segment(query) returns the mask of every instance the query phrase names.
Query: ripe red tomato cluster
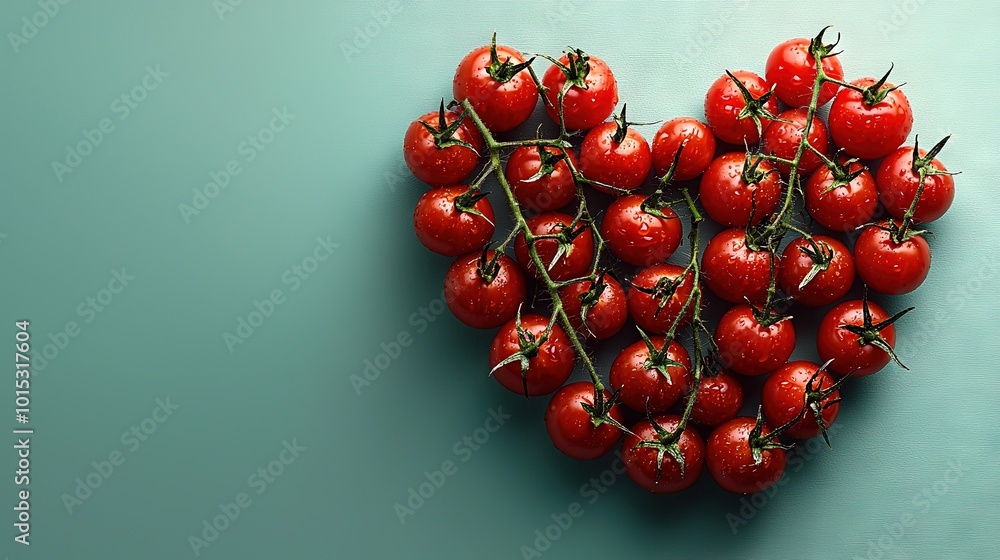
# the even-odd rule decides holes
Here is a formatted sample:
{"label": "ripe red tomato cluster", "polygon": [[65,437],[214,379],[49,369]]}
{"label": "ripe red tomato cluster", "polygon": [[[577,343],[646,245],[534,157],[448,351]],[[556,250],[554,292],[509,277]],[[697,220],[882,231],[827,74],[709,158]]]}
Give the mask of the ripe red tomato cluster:
{"label": "ripe red tomato cluster", "polygon": [[[491,375],[507,390],[528,396],[552,394],[544,424],[555,446],[569,457],[586,460],[603,456],[619,446],[629,477],[651,493],[677,492],[693,485],[705,467],[721,488],[738,493],[758,492],[776,482],[784,471],[788,441],[823,436],[839,414],[840,386],[849,378],[874,374],[894,359],[895,321],[909,309],[894,315],[867,297],[868,290],[894,296],[912,291],[924,281],[930,269],[930,249],[920,227],[943,216],[954,199],[954,180],[937,157],[947,138],[928,151],[904,144],[914,124],[906,94],[883,77],[847,80],[840,59],[820,33],[815,38],[787,40],[772,49],[763,76],[748,70],[726,71],[710,85],[704,99],[704,117],[684,116],[665,121],[649,141],[626,117],[614,73],[604,60],[574,48],[553,59],[540,80],[521,51],[494,43],[471,51],[459,64],[453,81],[453,102],[415,120],[404,134],[404,157],[413,175],[432,187],[418,200],[413,221],[418,240],[433,252],[455,258],[444,279],[446,304],[460,321],[474,328],[498,329],[489,352]],[[823,364],[790,359],[799,341],[787,311],[789,301],[806,310],[831,306],[820,319],[815,345]],[[630,321],[638,328],[635,341],[620,350],[603,382],[583,345],[619,334]],[[559,131],[558,137],[509,140],[496,137],[526,123],[539,103]],[[513,216],[514,230],[497,238],[494,209],[482,186],[493,175]],[[757,416],[743,416],[745,391],[740,378],[765,375]],[[729,307],[713,330],[700,318],[704,304],[718,300]],[[686,207],[690,258],[686,263],[671,262],[685,235],[682,218],[671,206]],[[698,246],[698,226],[704,216],[725,227],[702,247]],[[567,383],[578,363],[592,380]],[[865,287],[862,299],[844,299],[858,282]],[[588,200],[607,203],[602,213],[587,208]],[[827,120],[816,109],[830,103]]]}

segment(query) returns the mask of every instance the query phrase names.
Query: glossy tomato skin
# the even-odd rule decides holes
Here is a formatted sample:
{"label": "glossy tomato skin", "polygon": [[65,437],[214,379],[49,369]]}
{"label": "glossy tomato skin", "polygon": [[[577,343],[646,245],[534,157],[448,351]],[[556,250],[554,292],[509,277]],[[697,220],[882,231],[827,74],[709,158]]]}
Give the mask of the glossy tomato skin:
{"label": "glossy tomato skin", "polygon": [[[508,131],[516,127],[528,119],[537,103],[539,94],[535,83],[527,69],[523,70],[516,74],[507,82],[501,82],[491,76],[488,71],[491,60],[490,46],[484,46],[473,50],[462,59],[457,68],[453,81],[453,98],[459,101],[468,99],[483,122],[491,131],[499,132]],[[521,52],[509,46],[497,45],[496,52],[500,63],[508,60],[511,65],[523,63],[525,59]]]}
{"label": "glossy tomato skin", "polygon": [[[854,376],[866,376],[877,372],[887,365],[891,358],[887,352],[871,344],[859,345],[859,336],[840,327],[846,325],[863,326],[863,300],[849,300],[834,307],[823,317],[818,328],[816,338],[818,353],[821,361],[834,360],[827,368],[834,373],[843,376],[856,369]],[[876,303],[868,301],[873,325],[890,318],[886,310]],[[891,348],[895,345],[895,325],[889,325],[878,332]]]}
{"label": "glossy tomato skin", "polygon": [[[589,382],[576,382],[565,385],[556,392],[551,399],[544,417],[546,429],[556,448],[567,456],[579,460],[592,460],[605,455],[613,449],[621,438],[622,431],[606,422],[595,428],[589,414],[581,405],[594,406],[594,386]],[[620,407],[613,405],[609,413],[612,418],[621,424],[624,420]],[[611,394],[604,390],[604,398],[609,401]]]}
{"label": "glossy tomato skin", "polygon": [[[782,102],[791,107],[809,107],[817,74],[816,59],[809,50],[810,39],[797,38],[788,40],[776,46],[769,55],[766,64],[766,78],[769,83],[775,84],[775,93]],[[831,78],[843,80],[844,75],[842,66],[837,56],[833,55],[823,58],[822,63],[824,74]],[[839,85],[828,81],[821,86],[816,106],[822,106],[832,99],[837,92]]]}
{"label": "glossy tomato skin", "polygon": [[[683,366],[665,366],[669,379],[658,369],[647,369],[644,365],[650,358],[650,352],[644,341],[640,340],[630,345],[621,351],[614,361],[609,374],[610,388],[620,392],[619,396],[623,404],[634,411],[644,413],[648,402],[649,413],[656,414],[664,412],[676,403],[691,385],[691,362],[688,353],[680,343],[672,340],[668,347],[667,358]],[[663,336],[653,336],[649,337],[657,351],[663,348],[665,341]]]}
{"label": "glossy tomato skin", "polygon": [[704,251],[702,263],[705,284],[717,295],[723,299],[732,303],[741,303],[748,297],[752,303],[759,304],[765,301],[770,280],[770,266],[774,259],[766,250],[753,251],[746,242],[746,231],[740,228],[731,228],[722,231],[712,238]]}
{"label": "glossy tomato skin", "polygon": [[[878,194],[874,177],[867,169],[863,169],[860,174],[847,184],[825,192],[834,183],[834,177],[830,169],[823,165],[810,175],[804,186],[805,206],[810,216],[822,226],[834,231],[847,232],[871,221],[878,208]],[[848,166],[849,172],[853,173],[865,167],[860,163],[854,162]]]}
{"label": "glossy tomato skin", "polygon": [[[444,285],[444,298],[451,312],[463,323],[474,328],[488,329],[498,327],[514,317],[518,308],[527,298],[527,283],[523,273],[515,261],[506,255],[501,255],[498,262],[498,270],[491,282],[487,283],[478,271],[480,252],[474,252],[457,258],[446,273]],[[487,257],[492,259],[495,253],[490,250]]]}
{"label": "glossy tomato skin", "polygon": [[[880,165],[876,177],[879,199],[889,214],[897,220],[902,220],[914,197],[919,185],[919,175],[912,170],[913,147],[901,147],[887,156]],[[925,185],[913,217],[914,223],[926,223],[938,219],[951,207],[955,194],[954,178],[950,175],[934,174],[925,176]],[[941,162],[935,158],[931,161],[934,168],[941,171],[947,170]],[[920,149],[920,157],[924,157],[926,152]]]}
{"label": "glossy tomato skin", "polygon": [[722,371],[718,375],[710,377],[706,376],[701,379],[698,386],[696,401],[692,408],[691,419],[702,425],[712,427],[721,424],[738,416],[744,401],[744,391],[736,376],[726,371]]}
{"label": "glossy tomato skin", "polygon": [[[724,74],[711,85],[705,98],[705,113],[708,124],[716,138],[722,141],[739,146],[755,144],[761,137],[752,118],[738,119],[738,115],[747,106],[739,89],[729,76]],[[740,70],[732,73],[756,99],[769,92],[770,84],[753,72]],[[776,99],[772,97],[764,105],[771,114],[777,114],[778,108]],[[766,128],[772,121],[763,119],[761,123],[762,128]]]}
{"label": "glossy tomato skin", "polygon": [[[404,136],[403,153],[408,169],[420,180],[432,186],[446,186],[462,183],[473,173],[479,161],[479,155],[483,149],[483,139],[469,118],[464,118],[453,138],[469,143],[475,150],[462,146],[452,146],[440,149],[435,146],[433,136],[420,124],[420,120],[436,129],[439,124],[439,112],[430,112],[410,124]],[[459,117],[458,113],[446,111],[445,120],[449,125]]]}
{"label": "glossy tomato skin", "polygon": [[[676,287],[661,309],[659,305],[660,299],[644,291],[653,289],[660,282],[674,282],[684,274],[684,268],[673,264],[662,263],[640,270],[632,280],[632,286],[627,295],[629,312],[636,324],[646,332],[663,334],[667,332],[675,320],[681,313],[694,288],[693,276],[688,272]],[[678,331],[690,323],[694,312],[694,301],[688,306],[678,324]]]}
{"label": "glossy tomato skin", "polygon": [[[613,113],[618,101],[617,81],[608,65],[600,58],[590,55],[588,63],[590,68],[585,81],[587,89],[571,86],[564,96],[564,117],[566,128],[572,130],[583,130],[592,128],[603,122]],[[559,123],[558,104],[558,96],[566,81],[566,76],[559,68],[553,65],[547,69],[541,81],[546,90],[545,94],[549,102],[545,107],[546,112],[554,122]],[[558,60],[565,65],[569,61],[565,54]]]}
{"label": "glossy tomato skin", "polygon": [[681,222],[676,213],[668,207],[659,210],[666,218],[653,215],[643,210],[641,205],[648,199],[647,195],[633,194],[619,197],[610,204],[605,213],[600,226],[601,235],[612,252],[624,262],[637,266],[647,266],[664,261],[670,257],[680,245],[683,233]]}
{"label": "glossy tomato skin", "polygon": [[[536,355],[530,358],[527,374],[527,383],[528,397],[551,393],[563,385],[572,373],[576,356],[568,337],[558,324],[554,324],[547,340],[539,347]],[[516,328],[516,318],[501,326],[493,341],[489,353],[489,364],[491,369],[502,361],[520,350],[518,335]],[[514,393],[524,395],[524,389],[520,363],[515,361],[496,370],[492,375],[502,386]],[[550,319],[536,314],[522,314],[521,319],[521,327],[537,338],[544,332]]]}
{"label": "glossy tomato skin", "polygon": [[[587,179],[628,191],[634,190],[643,184],[652,167],[652,154],[648,143],[640,133],[632,128],[628,128],[625,136],[620,143],[613,139],[619,124],[612,122],[606,122],[595,127],[588,132],[580,148],[580,170]],[[592,185],[598,190],[611,194],[621,194],[616,191],[597,185]]]}
{"label": "glossy tomato skin", "polygon": [[[550,278],[556,281],[563,281],[585,276],[590,270],[594,255],[594,241],[592,232],[588,227],[572,240],[572,249],[563,254],[548,271]],[[565,230],[573,222],[573,217],[563,213],[549,212],[528,219],[527,224],[533,235],[557,234]],[[540,274],[531,258],[529,250],[523,234],[518,234],[514,244],[515,254],[520,264],[531,274],[538,278]],[[543,263],[547,266],[551,264],[559,249],[559,241],[549,238],[535,240],[534,245]],[[579,223],[574,229],[582,227]]]}
{"label": "glossy tomato skin", "polygon": [[857,238],[854,248],[854,257],[858,275],[870,288],[883,294],[894,295],[909,293],[918,287],[928,275],[931,264],[931,252],[927,242],[920,234],[898,244],[893,240],[890,232],[886,230],[889,222],[881,222],[874,225],[866,227]]}
{"label": "glossy tomato skin", "polygon": [[[715,481],[724,489],[730,492],[741,494],[750,494],[766,489],[778,481],[783,474],[786,463],[786,452],[781,449],[765,449],[761,451],[762,460],[755,464],[749,442],[750,435],[755,425],[755,419],[747,417],[737,417],[718,426],[709,437],[706,448],[706,460],[709,472]],[[770,434],[771,429],[765,424],[762,428],[762,435]]]}
{"label": "glossy tomato skin", "polygon": [[[888,93],[884,99],[870,106],[866,104],[862,93],[849,88],[844,88],[836,95],[830,109],[828,120],[829,130],[835,143],[844,149],[847,154],[866,160],[872,160],[884,157],[898,148],[904,143],[913,126],[913,114],[907,98],[901,89],[896,89]],[[862,88],[868,88],[878,81],[870,77],[856,80],[851,83]],[[882,88],[893,88],[893,84],[886,82]]]}
{"label": "glossy tomato skin", "polygon": [[[764,152],[773,155],[789,160],[794,160],[802,139],[808,113],[806,109],[799,108],[788,110],[778,115],[781,118],[792,122],[774,122],[764,131],[762,143]],[[829,154],[829,134],[825,124],[817,116],[813,116],[808,138],[809,144],[825,155]],[[803,176],[817,169],[823,164],[819,157],[807,149],[803,154],[800,162],[798,174]],[[784,177],[790,174],[790,166],[782,163],[776,163],[777,167]]]}
{"label": "glossy tomato skin", "polygon": [[653,166],[657,175],[662,177],[669,169],[679,149],[683,144],[683,150],[672,178],[679,181],[694,179],[703,173],[714,158],[716,149],[716,140],[707,124],[691,117],[678,117],[665,122],[658,130],[652,141],[652,156]]}
{"label": "glossy tomato skin", "polygon": [[[820,366],[810,361],[792,361],[773,372],[765,381],[762,390],[762,410],[769,423],[778,426],[786,424],[798,417],[805,403],[807,385]],[[810,409],[784,433],[790,437],[796,439],[807,439],[820,435],[822,431],[813,413]],[[825,425],[828,429],[838,417],[840,404],[835,402],[841,395],[837,389],[820,402],[821,414]],[[818,374],[812,384],[812,389],[817,391],[831,387],[836,381],[825,369]]]}
{"label": "glossy tomato skin", "polygon": [[[557,210],[572,202],[576,195],[576,187],[569,164],[564,160],[557,162],[550,173],[544,175],[535,180],[531,180],[542,166],[539,150],[543,150],[554,156],[562,153],[555,147],[519,146],[511,153],[506,164],[504,173],[518,202],[526,208],[536,212],[544,212]],[[572,150],[567,150],[568,157],[578,170],[580,161]]]}
{"label": "glossy tomato skin", "polygon": [[594,283],[589,280],[578,281],[563,287],[559,291],[560,298],[563,308],[575,330],[586,336],[599,340],[608,338],[619,332],[624,325],[628,317],[628,312],[625,292],[619,283],[613,278],[606,275],[603,280],[605,285],[598,297],[597,301],[591,305],[586,314],[586,321],[584,326],[581,297],[591,290]]}
{"label": "glossy tomato skin", "polygon": [[[630,478],[643,489],[655,493],[675,493],[691,487],[701,475],[705,459],[705,447],[701,436],[689,425],[684,428],[678,440],[678,445],[684,461],[683,475],[679,464],[670,454],[665,454],[659,469],[660,476],[657,480],[657,450],[653,448],[636,447],[642,441],[657,441],[657,433],[648,420],[641,420],[630,429],[635,435],[627,434],[623,441],[622,456],[626,471]],[[681,417],[674,415],[661,415],[652,419],[669,432],[675,430],[679,425]]]}
{"label": "glossy tomato skin", "polygon": [[469,187],[462,185],[448,187],[436,187],[428,191],[418,200],[414,213],[413,221],[418,240],[427,248],[436,253],[447,256],[457,256],[480,249],[491,239],[495,229],[495,219],[492,207],[487,198],[479,199],[472,207],[483,215],[481,216],[458,210],[455,206],[455,199],[467,191]]}
{"label": "glossy tomato skin", "polygon": [[777,279],[778,286],[796,302],[809,307],[818,307],[831,304],[839,300],[850,290],[855,278],[855,265],[850,250],[841,241],[828,236],[816,235],[812,238],[817,245],[825,245],[833,256],[826,268],[819,272],[804,287],[799,288],[800,284],[809,273],[815,261],[801,249],[812,250],[812,245],[804,238],[800,237],[793,240],[787,245],[782,254]]}
{"label": "glossy tomato skin", "polygon": [[746,154],[731,151],[721,155],[713,160],[701,178],[699,199],[709,217],[721,225],[735,227],[758,224],[766,217],[773,213],[777,208],[782,188],[777,170],[769,161],[759,161],[757,169],[765,175],[759,181],[748,184],[742,177],[746,163]]}
{"label": "glossy tomato skin", "polygon": [[718,324],[714,336],[722,362],[734,372],[749,376],[764,375],[776,369],[787,361],[794,350],[796,337],[794,327],[790,319],[782,320],[764,327],[756,318],[750,306],[746,304],[737,304],[723,315]]}

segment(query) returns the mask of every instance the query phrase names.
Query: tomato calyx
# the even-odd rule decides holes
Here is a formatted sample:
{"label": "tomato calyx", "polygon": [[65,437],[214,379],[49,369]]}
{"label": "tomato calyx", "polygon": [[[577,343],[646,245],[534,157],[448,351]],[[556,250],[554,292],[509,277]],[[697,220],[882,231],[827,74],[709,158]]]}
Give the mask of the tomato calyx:
{"label": "tomato calyx", "polygon": [[752,119],[756,126],[759,137],[763,129],[762,119],[781,122],[788,122],[778,117],[769,111],[766,106],[767,101],[774,95],[776,85],[772,85],[769,91],[756,98],[753,95],[743,84],[739,79],[728,70],[724,71],[738,88],[744,100],[744,106],[737,116],[738,121],[748,118]]}
{"label": "tomato calyx", "polygon": [[646,288],[632,284],[632,288],[648,295],[657,300],[657,309],[653,316],[658,317],[660,312],[664,309],[672,297],[687,275],[687,270],[676,278],[671,278],[666,276],[659,278],[652,288]]}
{"label": "tomato calyx", "polygon": [[797,289],[802,290],[821,272],[829,268],[834,256],[833,250],[828,243],[822,240],[817,241],[810,236],[805,238],[808,242],[810,246],[799,246],[798,250],[810,258],[813,263],[807,273],[799,284]]}
{"label": "tomato calyx", "polygon": [[641,122],[635,122],[627,121],[626,115],[627,103],[623,104],[621,112],[617,115],[613,116],[613,121],[616,125],[616,131],[612,136],[612,140],[615,144],[619,144],[625,140],[628,130],[631,125],[636,125],[643,126],[657,124],[661,121]]}
{"label": "tomato calyx", "polygon": [[820,30],[816,37],[812,38],[809,45],[809,51],[817,61],[828,57],[840,55],[842,51],[832,52],[834,48],[838,45],[841,38],[839,32],[835,41],[830,44],[823,43],[823,37],[826,31],[833,26],[829,25]]}
{"label": "tomato calyx", "polygon": [[808,411],[812,413],[820,429],[828,448],[833,449],[828,434],[828,427],[823,417],[823,410],[842,401],[840,397],[824,403],[825,399],[838,390],[858,369],[852,370],[827,388],[822,388],[822,381],[819,381],[820,386],[814,386],[822,372],[826,370],[832,361],[833,357],[819,367],[808,380],[804,392],[804,403]]}
{"label": "tomato calyx", "polygon": [[915,136],[912,160],[912,171],[917,175],[918,185],[913,200],[905,213],[901,222],[897,225],[894,220],[889,220],[888,226],[882,228],[890,232],[892,241],[898,245],[915,236],[930,232],[926,230],[911,230],[912,220],[926,185],[925,180],[927,176],[936,175],[955,175],[959,172],[951,172],[939,169],[934,164],[934,159],[943,148],[951,136],[949,134],[932,147],[925,155],[921,157],[919,146],[919,138]]}
{"label": "tomato calyx", "polygon": [[795,444],[784,444],[780,442],[780,436],[801,419],[807,410],[805,405],[793,419],[779,427],[771,430],[768,434],[763,435],[763,423],[762,406],[758,406],[757,414],[754,427],[751,431],[748,438],[748,442],[754,462],[754,466],[759,465],[763,459],[763,451],[773,449],[789,450],[793,448]]}
{"label": "tomato calyx", "polygon": [[684,201],[684,198],[676,199],[671,199],[666,196],[664,189],[672,183],[686,140],[679,147],[670,166],[663,176],[659,180],[659,187],[640,204],[640,209],[644,212],[662,219],[677,219],[677,215],[669,216],[663,213],[662,210]]}
{"label": "tomato calyx", "polygon": [[866,284],[863,289],[862,301],[863,325],[855,325],[845,324],[838,327],[858,336],[857,342],[859,346],[872,345],[886,352],[894,362],[904,369],[909,370],[899,359],[892,347],[881,335],[880,331],[891,325],[903,316],[914,309],[912,306],[901,311],[881,322],[873,324],[868,299],[868,289]]}
{"label": "tomato calyx", "polygon": [[760,154],[747,150],[745,158],[741,178],[747,185],[752,185],[758,183],[766,178],[771,173],[778,173],[777,169],[773,167],[769,169],[760,169],[761,162],[769,160]]}
{"label": "tomato calyx", "polygon": [[486,70],[490,77],[502,84],[507,83],[523,70],[530,68],[535,58],[534,56],[524,62],[516,64],[512,64],[508,56],[502,63],[499,59],[496,48],[496,32],[494,31],[491,42],[490,53],[490,63]]}
{"label": "tomato calyx", "polygon": [[485,284],[491,284],[499,272],[500,268],[499,260],[504,251],[501,250],[495,251],[492,257],[489,256],[491,243],[485,245],[477,263],[477,272]]}
{"label": "tomato calyx", "polygon": [[617,420],[610,415],[611,411],[618,401],[620,393],[620,389],[612,393],[610,398],[605,398],[604,393],[605,389],[602,384],[594,384],[594,404],[581,403],[581,407],[590,415],[592,425],[595,429],[604,424],[608,424],[628,434],[635,435],[631,431]]}
{"label": "tomato calyx", "polygon": [[483,192],[477,187],[471,187],[454,199],[454,208],[460,212],[467,213],[478,216],[482,218],[492,225],[494,225],[492,221],[481,212],[475,208],[476,203],[487,196],[489,192]]}
{"label": "tomato calyx", "polygon": [[662,348],[656,349],[650,338],[641,328],[637,327],[649,353],[649,357],[643,362],[642,367],[647,370],[654,370],[664,377],[668,385],[674,384],[667,367],[686,367],[681,363],[669,358],[669,348],[672,338],[666,338]]}
{"label": "tomato calyx", "polygon": [[849,185],[855,179],[861,175],[866,169],[863,165],[852,172],[850,169],[852,165],[860,161],[858,158],[853,158],[845,159],[840,156],[844,149],[838,149],[832,158],[815,149],[811,144],[807,143],[806,148],[811,150],[813,154],[817,156],[830,171],[832,179],[830,185],[820,192],[822,196],[840,187]]}
{"label": "tomato calyx", "polygon": [[520,181],[524,183],[528,183],[537,181],[553,173],[557,164],[562,161],[567,159],[566,154],[562,151],[554,154],[541,145],[536,146],[538,151],[539,163],[539,169],[531,176]]}
{"label": "tomato calyx", "polygon": [[633,448],[644,448],[655,449],[657,453],[656,460],[656,467],[657,471],[655,483],[659,483],[662,473],[662,464],[667,454],[680,466],[680,474],[683,478],[685,471],[685,460],[679,445],[680,438],[685,428],[685,423],[681,422],[673,431],[668,431],[657,422],[649,411],[647,396],[646,407],[646,417],[656,435],[656,440],[641,440]]}
{"label": "tomato calyx", "polygon": [[418,122],[424,127],[434,140],[435,147],[439,149],[444,149],[455,146],[461,146],[469,149],[479,155],[479,151],[471,144],[455,137],[455,135],[462,124],[466,115],[464,111],[450,124],[446,124],[446,111],[443,97],[440,106],[437,127],[430,125],[422,120]]}
{"label": "tomato calyx", "polygon": [[589,312],[599,301],[600,297],[609,284],[605,281],[606,270],[601,270],[591,284],[590,288],[577,296],[581,304],[580,313],[581,325],[590,336],[594,336],[593,332],[590,328],[587,321],[587,316]]}
{"label": "tomato calyx", "polygon": [[555,317],[554,314],[545,330],[537,336],[522,326],[520,306],[515,317],[515,329],[517,334],[519,350],[501,361],[490,370],[489,376],[493,375],[497,370],[513,362],[519,362],[524,394],[526,398],[529,396],[527,382],[527,375],[530,365],[530,359],[537,355],[540,347],[545,343],[552,331]]}
{"label": "tomato calyx", "polygon": [[566,78],[566,83],[569,86],[564,86],[564,92],[570,85],[585,90],[590,88],[585,81],[590,72],[589,55],[582,50],[570,46],[565,52],[567,60],[566,65],[554,58],[544,54],[537,55],[548,60],[560,70]]}
{"label": "tomato calyx", "polygon": [[883,76],[883,77],[873,84],[861,90],[860,90],[865,106],[870,108],[884,100],[889,93],[902,87],[905,83],[890,87],[883,87],[894,67],[894,63],[891,63],[888,71]]}

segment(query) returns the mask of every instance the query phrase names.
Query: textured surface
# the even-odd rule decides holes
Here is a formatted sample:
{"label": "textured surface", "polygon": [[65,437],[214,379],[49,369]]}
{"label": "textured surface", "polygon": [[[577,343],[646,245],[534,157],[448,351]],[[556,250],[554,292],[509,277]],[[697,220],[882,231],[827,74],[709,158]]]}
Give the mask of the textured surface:
{"label": "textured surface", "polygon": [[[37,350],[52,342],[45,368],[37,357],[32,388],[32,547],[12,544],[14,451],[4,445],[2,558],[84,558],[523,558],[522,545],[539,546],[545,559],[620,554],[653,558],[982,558],[995,556],[1000,497],[995,283],[1000,267],[990,248],[997,236],[998,62],[981,50],[1000,21],[990,2],[770,2],[638,3],[560,0],[548,11],[500,2],[69,2],[33,34],[22,19],[42,9],[34,2],[3,2],[0,30],[26,36],[0,48],[3,76],[0,145],[0,329],[11,343],[14,319],[28,318]],[[917,294],[880,300],[893,310],[918,306],[901,326],[899,349],[911,372],[894,367],[847,387],[832,452],[805,445],[775,494],[747,499],[727,495],[704,479],[695,490],[676,497],[650,497],[608,469],[612,462],[573,463],[552,449],[541,422],[545,399],[524,402],[484,377],[489,332],[473,332],[452,319],[437,300],[447,260],[422,251],[408,223],[421,186],[401,172],[400,138],[408,122],[451,93],[451,75],[460,57],[497,29],[501,40],[527,51],[557,53],[570,42],[600,55],[613,67],[632,118],[648,120],[700,113],[702,92],[724,68],[760,70],[771,47],[784,39],[813,33],[830,22],[841,32],[847,76],[881,74],[892,60],[913,106],[921,139],[955,134],[941,159],[961,174],[952,213],[934,227],[934,269]],[[455,468],[402,525],[395,508],[449,460]],[[106,131],[92,152],[76,160],[66,149],[97,135],[103,119]],[[370,363],[384,370],[358,394],[350,381]],[[570,509],[582,513],[567,529],[548,528],[550,544],[537,537]],[[117,294],[102,292],[122,266],[133,279]],[[598,360],[604,369],[630,334],[601,347]],[[217,534],[204,527],[225,510],[240,514]],[[2,419],[13,426],[12,386],[7,384]],[[226,188],[204,187],[230,165]],[[153,410],[167,398],[178,407],[168,416]],[[817,321],[806,314],[795,318],[803,334]],[[510,416],[494,434],[490,411]],[[806,334],[799,356],[813,355]],[[262,301],[281,290],[273,309]],[[52,161],[77,166],[55,172]],[[271,314],[254,316],[255,302]],[[13,362],[10,343],[1,358]]]}

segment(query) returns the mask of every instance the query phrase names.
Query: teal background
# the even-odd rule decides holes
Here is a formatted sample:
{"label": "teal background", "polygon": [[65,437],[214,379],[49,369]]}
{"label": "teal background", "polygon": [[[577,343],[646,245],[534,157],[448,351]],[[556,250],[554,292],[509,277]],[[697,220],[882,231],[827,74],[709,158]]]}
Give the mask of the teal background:
{"label": "teal background", "polygon": [[[188,540],[243,491],[252,501],[199,555],[205,558],[514,558],[575,501],[585,512],[544,551],[543,558],[589,558],[604,554],[651,558],[987,558],[996,554],[1000,499],[996,309],[997,157],[998,60],[984,50],[1000,20],[991,2],[636,2],[565,0],[546,3],[400,1],[397,13],[373,14],[391,2],[245,1],[220,14],[211,0],[167,2],[68,2],[16,52],[8,41],[40,7],[36,2],[4,2],[1,7],[0,88],[0,332],[13,340],[15,320],[29,319],[36,350],[73,320],[81,332],[32,376],[31,547],[13,544],[14,450],[4,444],[0,559],[176,559],[196,556]],[[540,422],[546,399],[525,402],[484,377],[490,333],[467,330],[436,303],[447,260],[424,251],[411,232],[410,213],[424,186],[403,174],[400,146],[405,125],[449,95],[457,60],[497,29],[501,41],[527,51],[557,54],[569,43],[604,57],[613,68],[634,119],[647,120],[701,114],[702,94],[724,68],[762,70],[769,49],[786,38],[813,34],[828,23],[841,33],[847,77],[881,74],[892,60],[916,113],[915,133],[928,140],[954,134],[941,159],[960,174],[954,208],[934,228],[932,273],[917,293],[880,300],[893,310],[918,306],[900,325],[899,351],[911,372],[894,367],[848,386],[831,453],[808,446],[775,494],[742,501],[705,481],[679,496],[650,496],[617,477],[602,494],[581,493],[581,486],[610,468],[611,460],[576,464],[553,449]],[[178,207],[235,158],[242,171],[188,224]],[[51,166],[106,117],[115,129],[60,183]],[[402,525],[393,508],[447,460],[458,470]],[[286,298],[232,353],[222,338],[277,288]],[[412,341],[360,395],[349,380],[403,333]],[[239,145],[283,108],[296,116],[249,163]],[[87,324],[77,308],[102,290],[120,267],[136,278]],[[112,104],[158,65],[168,74],[123,120]],[[115,451],[125,459],[82,504],[67,508],[64,500]],[[178,406],[136,449],[121,440],[166,398]],[[340,246],[293,290],[287,274],[327,238]],[[511,418],[475,452],[455,443],[475,432],[498,406]],[[257,470],[280,458],[284,441],[306,448],[261,490]],[[803,357],[812,356],[809,313],[797,317]],[[632,334],[597,349],[603,371]],[[5,385],[1,419],[13,428],[13,387]],[[377,33],[356,52],[344,49],[366,25]]]}

